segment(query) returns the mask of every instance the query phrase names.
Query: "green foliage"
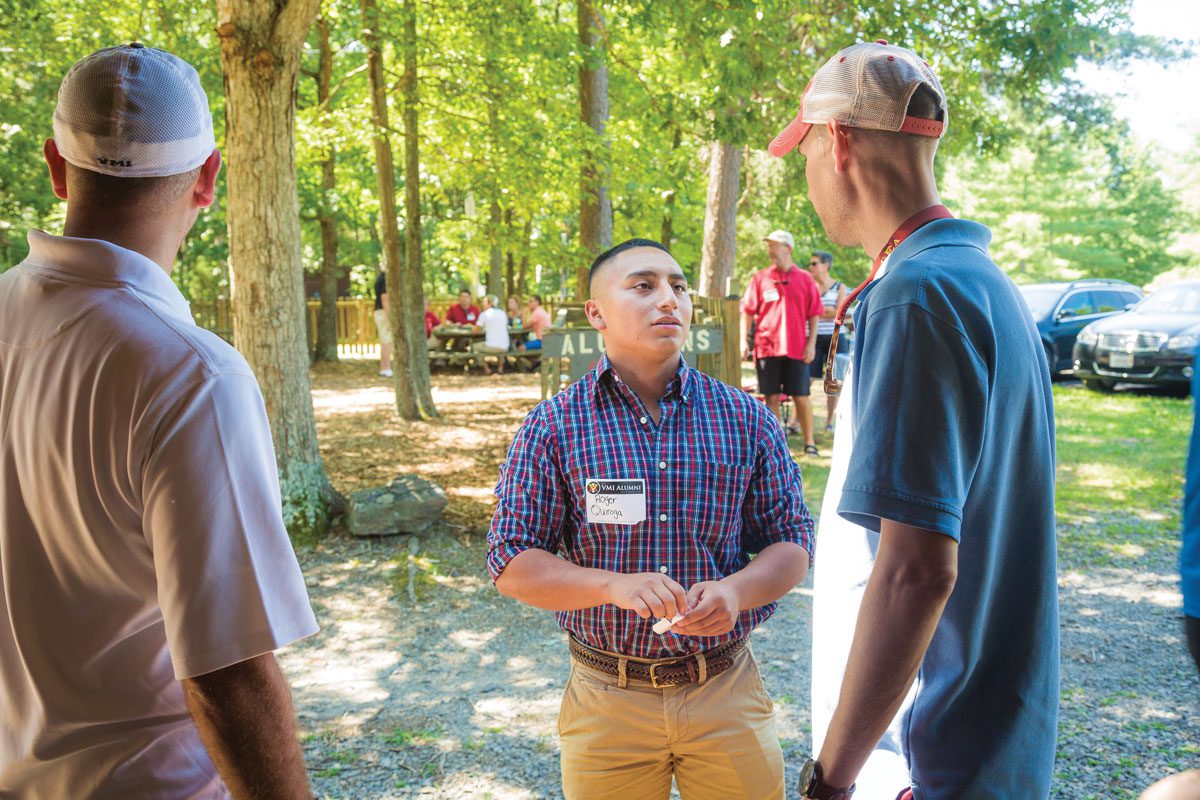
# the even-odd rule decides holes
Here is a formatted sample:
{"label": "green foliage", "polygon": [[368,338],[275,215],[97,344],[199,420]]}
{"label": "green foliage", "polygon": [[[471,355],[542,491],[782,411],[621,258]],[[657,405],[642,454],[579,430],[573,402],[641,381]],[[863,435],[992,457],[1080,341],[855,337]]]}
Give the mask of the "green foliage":
{"label": "green foliage", "polygon": [[1082,118],[1078,104],[1058,111],[1045,125],[1036,125],[1014,111],[1008,124],[1026,135],[1024,142],[1009,149],[1003,159],[989,156],[961,157],[953,161],[948,192],[966,214],[990,226],[993,232],[993,256],[1020,281],[1071,279],[1081,277],[1120,278],[1142,286],[1180,261],[1169,252],[1176,231],[1184,228],[1185,219],[1177,193],[1166,187],[1151,154],[1134,146],[1125,124],[1112,118],[1107,105],[1091,103]]}
{"label": "green foliage", "polygon": [[[739,278],[764,265],[761,236],[780,226],[796,234],[799,261],[813,247],[835,252],[835,274],[850,281],[866,273],[863,253],[830,246],[807,200],[802,158],[769,159],[760,149],[794,114],[809,75],[842,45],[883,37],[927,55],[951,97],[951,122],[941,153],[964,196],[947,192],[948,203],[993,225],[1001,261],[1032,276],[1080,272],[1144,280],[1175,263],[1165,249],[1188,220],[1158,180],[1153,158],[1137,150],[1106,108],[1063,77],[1078,61],[1111,62],[1146,55],[1170,59],[1177,46],[1132,35],[1127,0],[946,0],[843,3],[832,10],[780,0],[715,4],[684,0],[611,0],[601,3],[603,50],[579,53],[574,6],[567,3],[469,0],[419,5],[422,174],[396,176],[400,198],[404,180],[421,180],[427,292],[440,297],[483,282],[493,246],[510,255],[516,284],[525,265],[527,291],[563,292],[584,256],[577,244],[580,168],[595,134],[579,121],[578,70],[585,57],[603,59],[609,68],[611,173],[614,237],[659,236],[669,223],[674,253],[693,278],[699,269],[707,176],[707,142],[717,139],[746,146],[739,214]],[[107,0],[0,0],[0,84],[13,89],[0,97],[0,270],[24,257],[26,229],[60,227],[64,208],[51,194],[40,155],[61,77],[73,61],[96,48],[135,39],[174,51],[197,67],[212,104],[219,143],[223,141],[224,103],[212,2],[185,0],[130,6]],[[334,209],[339,227],[339,263],[351,278],[351,294],[367,295],[380,261],[377,200],[359,5],[355,0],[324,0],[334,57],[333,94],[326,104],[316,102],[317,35],[311,33],[297,92],[297,161],[306,271],[316,274],[321,254],[318,211]],[[219,202],[202,216],[183,250],[175,277],[188,299],[201,302],[229,294],[224,206]],[[402,149],[398,1],[383,0],[380,11],[398,163]],[[321,189],[320,161],[337,151],[336,189]]]}

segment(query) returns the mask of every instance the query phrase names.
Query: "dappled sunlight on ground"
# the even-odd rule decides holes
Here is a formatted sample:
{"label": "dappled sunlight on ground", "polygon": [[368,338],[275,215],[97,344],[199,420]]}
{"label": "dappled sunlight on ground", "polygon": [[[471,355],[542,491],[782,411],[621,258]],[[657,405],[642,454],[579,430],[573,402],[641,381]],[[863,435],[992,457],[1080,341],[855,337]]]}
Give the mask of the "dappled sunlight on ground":
{"label": "dappled sunlight on ground", "polygon": [[314,398],[322,456],[336,488],[344,493],[385,485],[401,471],[417,473],[444,486],[451,502],[446,514],[450,522],[476,532],[486,528],[494,507],[493,491],[499,466],[522,419],[540,398],[538,375],[523,373],[487,376],[476,373],[465,375],[460,371],[435,372],[432,377],[435,403],[441,416],[428,423],[407,422],[395,416],[395,399],[391,381],[378,377],[376,364],[368,361],[350,361],[337,364],[320,364],[313,368]]}
{"label": "dappled sunlight on ground", "polygon": [[388,407],[394,404],[395,397],[394,392],[387,385],[354,390],[313,390],[313,406],[317,414],[344,414],[377,411],[382,407]]}
{"label": "dappled sunlight on ground", "polygon": [[[400,471],[419,473],[443,485],[449,497],[446,524],[420,537],[414,554],[406,537],[353,540],[341,532],[299,554],[322,631],[280,653],[293,687],[316,797],[355,800],[506,798],[525,800],[560,797],[556,721],[569,666],[565,640],[552,615],[500,596],[485,569],[485,533],[494,508],[493,487],[512,436],[539,396],[536,375],[464,376],[459,372],[434,374],[435,396],[442,417],[424,424],[396,419],[392,389],[369,361],[314,368],[314,394],[322,453],[332,481],[343,493],[387,483]],[[1057,386],[1060,433],[1058,497],[1063,686],[1054,800],[1137,797],[1133,790],[1200,756],[1200,733],[1191,710],[1200,688],[1179,636],[1177,556],[1184,403],[1156,398],[1095,396]],[[791,782],[810,750],[809,679],[812,579],[784,597],[774,618],[754,633],[753,648],[771,694]],[[822,433],[820,458],[805,458],[793,437],[789,441],[804,476],[805,496],[816,517],[829,468],[829,439]]]}
{"label": "dappled sunlight on ground", "polygon": [[[1073,589],[1082,597],[1098,595],[1123,600],[1132,603],[1150,603],[1165,609],[1180,609],[1183,597],[1178,589],[1178,576],[1174,574],[1164,574],[1149,570],[1142,571],[1129,569],[1096,569],[1086,575],[1078,570],[1066,570],[1060,576],[1060,587]],[[1099,580],[1100,576],[1108,579]]]}

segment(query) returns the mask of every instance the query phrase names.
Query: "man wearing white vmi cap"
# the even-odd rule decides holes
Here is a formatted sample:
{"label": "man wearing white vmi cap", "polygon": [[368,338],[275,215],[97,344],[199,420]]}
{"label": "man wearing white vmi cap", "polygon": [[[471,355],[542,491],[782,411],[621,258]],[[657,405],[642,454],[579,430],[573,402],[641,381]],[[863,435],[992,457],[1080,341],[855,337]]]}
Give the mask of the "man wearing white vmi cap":
{"label": "man wearing white vmi cap", "polygon": [[[846,47],[827,62],[808,85],[797,117],[767,148],[777,158],[795,149],[803,156],[810,199],[830,239],[844,246],[861,246],[875,262],[871,275],[837,310],[830,364],[847,307],[857,298],[853,360],[844,391],[815,554],[813,649],[813,736],[817,754],[801,774],[801,795],[816,800],[846,800],[858,780],[857,800],[1037,800],[1049,796],[1054,761],[1058,691],[1058,642],[1054,499],[1054,423],[1048,371],[1038,335],[1015,287],[988,255],[989,231],[980,224],[953,218],[939,198],[932,166],[947,117],[946,97],[931,67],[911,51],[879,41]],[[826,370],[826,393],[838,393],[840,383]]]}
{"label": "man wearing white vmi cap", "polygon": [[0,797],[42,800],[121,798],[309,798],[290,694],[272,651],[318,630],[283,523],[275,459],[262,396],[246,362],[226,342],[194,325],[186,302],[168,276],[180,246],[201,210],[212,203],[219,164],[208,103],[195,70],[171,54],[134,44],[99,51],[72,66],[62,84],[45,154],[55,195],[68,201],[64,237],[31,230],[29,258],[0,277]]}

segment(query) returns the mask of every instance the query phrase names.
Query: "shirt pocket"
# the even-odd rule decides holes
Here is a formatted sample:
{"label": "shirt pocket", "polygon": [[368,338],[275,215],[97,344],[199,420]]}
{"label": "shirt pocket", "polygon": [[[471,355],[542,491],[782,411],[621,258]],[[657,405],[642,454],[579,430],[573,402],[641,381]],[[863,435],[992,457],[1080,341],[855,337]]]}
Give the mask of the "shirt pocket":
{"label": "shirt pocket", "polygon": [[742,511],[751,472],[751,466],[708,461],[697,464],[694,470],[695,477],[686,500],[687,520],[689,529],[697,541],[714,556],[716,561],[723,569],[729,566],[725,556],[732,553],[740,554],[743,549],[741,543]]}

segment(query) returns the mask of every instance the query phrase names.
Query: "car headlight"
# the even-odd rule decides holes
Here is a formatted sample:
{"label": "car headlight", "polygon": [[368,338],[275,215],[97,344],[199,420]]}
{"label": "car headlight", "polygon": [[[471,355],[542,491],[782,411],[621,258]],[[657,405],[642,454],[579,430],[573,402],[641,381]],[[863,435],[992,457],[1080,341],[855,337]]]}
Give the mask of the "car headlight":
{"label": "car headlight", "polygon": [[1088,328],[1086,328],[1077,335],[1077,342],[1086,346],[1093,346],[1097,342],[1098,336],[1096,333]]}
{"label": "car headlight", "polygon": [[1179,351],[1190,351],[1195,349],[1200,341],[1200,335],[1196,334],[1182,334],[1170,338],[1167,343],[1167,349]]}

